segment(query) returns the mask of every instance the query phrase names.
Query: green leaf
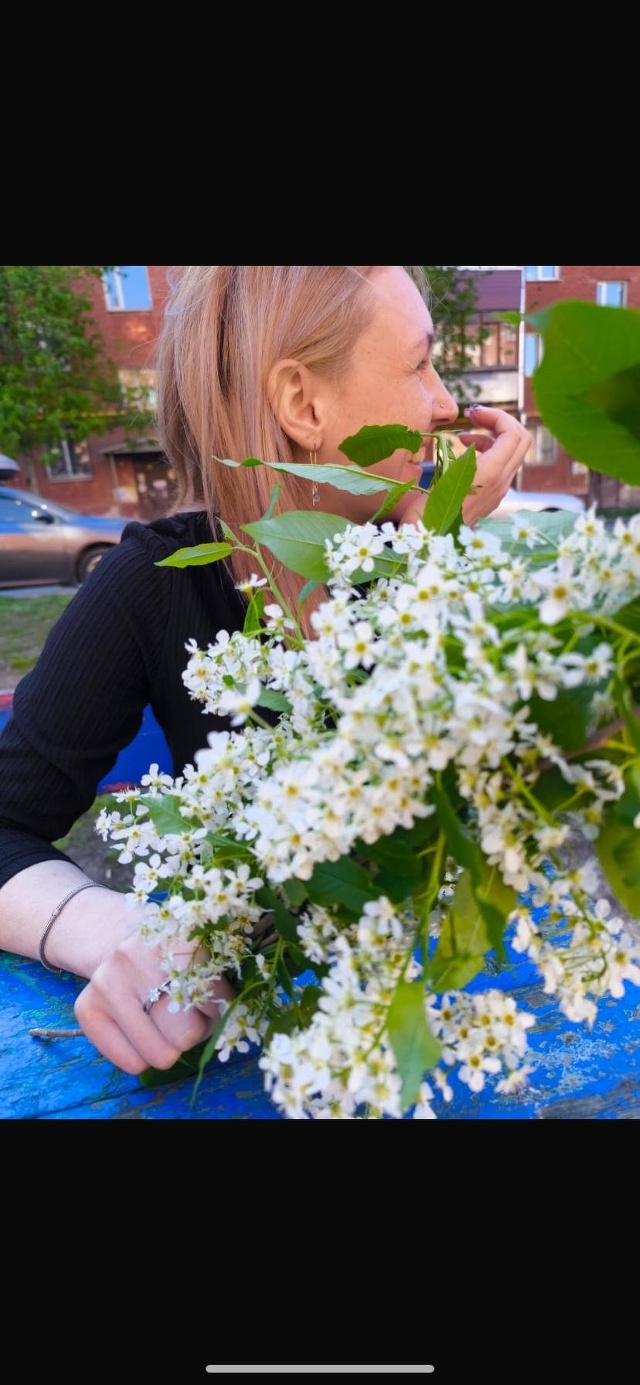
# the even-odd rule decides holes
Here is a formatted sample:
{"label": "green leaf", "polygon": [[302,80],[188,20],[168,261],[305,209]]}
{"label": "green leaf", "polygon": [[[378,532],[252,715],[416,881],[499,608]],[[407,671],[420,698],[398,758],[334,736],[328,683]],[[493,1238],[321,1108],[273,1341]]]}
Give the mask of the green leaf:
{"label": "green leaf", "polygon": [[414,982],[400,982],[397,987],[387,1016],[387,1032],[402,1084],[402,1110],[406,1111],[415,1103],[426,1072],[437,1064],[442,1051],[442,1046],[429,1027],[425,1013],[425,999],[424,984],[421,980]]}
{"label": "green leaf", "polygon": [[382,520],[385,516],[393,511],[399,502],[406,493],[411,490],[421,490],[413,483],[399,483],[391,490],[386,495],[382,503],[371,519],[376,522]]}
{"label": "green leaf", "polygon": [[575,786],[568,784],[561,772],[556,766],[549,765],[540,776],[532,788],[534,796],[544,809],[554,812],[561,808],[575,793]]}
{"label": "green leaf", "polygon": [[253,589],[247,608],[243,625],[243,635],[249,638],[259,633],[262,629],[262,618],[265,601],[265,594],[263,588]]}
{"label": "green leaf", "polygon": [[477,880],[482,880],[487,871],[486,861],[480,847],[474,840],[459,818],[445,791],[438,782],[434,782],[431,791],[431,795],[436,806],[436,815],[439,826],[445,833],[450,853],[460,865],[465,867]]}
{"label": "green leaf", "polygon": [[[574,527],[578,516],[577,512],[565,511],[531,511],[524,507],[507,520],[498,520],[487,517],[479,520],[477,527],[494,535],[500,540],[505,551],[511,555],[524,557],[529,562],[539,562],[555,557],[559,543]],[[513,523],[521,518],[532,524],[544,538],[544,543],[538,543],[532,550],[525,541],[513,538]]]}
{"label": "green leaf", "polygon": [[621,799],[607,805],[599,833],[593,844],[596,856],[615,896],[626,911],[636,920],[640,920],[640,830],[633,825],[635,817],[640,811],[640,772],[634,779],[630,776],[625,792]]}
{"label": "green leaf", "polygon": [[291,1033],[308,1028],[318,1007],[318,1002],[323,993],[321,989],[311,984],[302,989],[297,996],[296,1005],[286,1004],[272,1019],[262,1042],[267,1048],[275,1033]]}
{"label": "green leaf", "polygon": [[597,690],[594,686],[583,685],[572,689],[559,689],[554,700],[547,701],[534,692],[529,699],[531,719],[542,732],[551,736],[556,745],[566,750],[580,750],[587,739],[587,733],[592,717],[592,703]]}
{"label": "green leaf", "polygon": [[197,1074],[206,1046],[206,1040],[183,1053],[170,1069],[158,1070],[152,1067],[147,1068],[138,1076],[143,1087],[150,1088],[175,1082],[181,1080],[188,1076]]}
{"label": "green leaf", "polygon": [[352,461],[363,467],[367,467],[388,459],[397,448],[404,448],[415,454],[423,444],[424,435],[401,424],[392,424],[384,426],[366,425],[355,434],[345,439],[339,446],[339,450]]}
{"label": "green leaf", "polygon": [[279,899],[276,899],[273,911],[274,925],[278,934],[287,942],[294,944],[298,942],[297,918],[285,909]]}
{"label": "green leaf", "polygon": [[[338,489],[360,495],[373,495],[386,490],[391,490],[398,485],[397,480],[377,474],[372,475],[356,465],[346,466],[330,463],[320,465],[311,463],[280,463],[266,462],[262,464],[274,471],[290,474],[320,485],[331,485]],[[405,483],[405,489],[418,488],[417,483]]]}
{"label": "green leaf", "polygon": [[283,893],[287,901],[292,908],[299,908],[308,897],[307,883],[294,878],[286,881],[282,886]]}
{"label": "green leaf", "polygon": [[615,613],[615,620],[616,624],[621,625],[631,631],[638,636],[638,640],[640,643],[640,597],[637,597],[618,609]]}
{"label": "green leaf", "polygon": [[279,483],[274,486],[272,491],[269,504],[262,519],[271,519],[274,515],[278,499],[283,487],[283,483]]}
{"label": "green leaf", "polygon": [[318,582],[312,580],[305,583],[305,584],[300,592],[298,603],[299,608],[302,608],[307,599],[318,586]]}
{"label": "green leaf", "polygon": [[451,528],[460,511],[464,499],[472,487],[476,472],[475,449],[472,445],[465,451],[429,489],[422,519],[423,525],[438,534],[446,534]]}
{"label": "green leaf", "polygon": [[416,881],[421,877],[422,872],[420,862],[413,847],[394,835],[384,836],[362,848],[370,860],[384,869],[397,871],[407,882]]}
{"label": "green leaf", "polygon": [[[151,819],[159,834],[163,836],[175,834],[181,835],[189,830],[190,820],[178,811],[182,800],[178,795],[167,794],[156,796],[141,796],[138,801],[146,805]],[[191,826],[195,820],[191,819]]]}
{"label": "green leaf", "polygon": [[342,856],[337,862],[321,862],[316,864],[311,878],[307,884],[307,896],[313,902],[330,909],[340,906],[346,907],[350,912],[359,917],[366,903],[379,897],[379,892],[376,888],[368,872],[349,857]]}
{"label": "green leaf", "polygon": [[440,992],[463,986],[482,969],[485,954],[493,948],[485,920],[474,893],[469,871],[465,870],[459,877],[446,915],[441,926],[441,932],[437,947],[429,966],[429,983],[434,990]]}
{"label": "green leaf", "polygon": [[182,568],[193,565],[204,565],[219,561],[229,556],[234,549],[230,543],[216,543],[212,542],[191,547],[181,548],[163,560],[154,563],[154,566]]}
{"label": "green leaf", "polygon": [[276,691],[266,688],[262,688],[261,692],[256,705],[277,711],[288,712],[291,710],[291,705],[286,696]]}
{"label": "green leaf", "polygon": [[612,421],[625,427],[636,440],[640,441],[640,362],[631,367],[617,371],[612,375],[585,390],[582,397],[589,403],[603,410]]}
{"label": "green leaf", "polygon": [[544,346],[542,360],[532,379],[537,408],[544,424],[572,457],[585,465],[630,484],[637,482],[640,468],[640,426],[638,386],[640,382],[640,311],[632,308],[615,308],[574,300],[560,300],[541,313],[526,318],[541,334]]}
{"label": "green leaf", "polygon": [[449,935],[451,945],[458,955],[481,957],[491,948],[491,942],[486,925],[475,896],[472,879],[469,871],[465,870],[458,878],[449,908],[451,924]]}
{"label": "green leaf", "polygon": [[429,983],[432,990],[437,993],[445,993],[452,990],[463,989],[467,984],[471,980],[482,971],[484,964],[484,954],[450,954],[446,952],[441,953],[437,950],[430,963]]}
{"label": "green leaf", "polygon": [[311,580],[326,582],[330,574],[325,557],[325,540],[332,539],[335,534],[342,533],[349,523],[344,517],[321,512],[303,511],[291,511],[268,520],[264,519],[241,526],[255,541],[269,549],[289,569]]}

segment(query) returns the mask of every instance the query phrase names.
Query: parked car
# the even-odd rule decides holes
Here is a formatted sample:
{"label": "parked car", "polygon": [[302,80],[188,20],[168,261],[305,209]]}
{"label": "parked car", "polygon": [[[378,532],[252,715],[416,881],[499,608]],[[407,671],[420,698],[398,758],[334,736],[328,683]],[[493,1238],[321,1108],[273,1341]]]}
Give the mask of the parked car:
{"label": "parked car", "polygon": [[[519,510],[548,511],[564,510],[579,513],[585,510],[585,502],[581,497],[571,493],[551,492],[536,492],[509,488],[498,508],[490,515],[490,519],[506,520]],[[434,463],[424,463],[420,483],[421,488],[428,489],[431,484],[435,468]]]}
{"label": "parked car", "polygon": [[497,509],[492,513],[491,518],[501,520],[510,519],[512,515],[521,510],[544,511],[572,511],[578,513],[585,511],[585,502],[581,497],[571,493],[549,492],[534,492],[510,488],[505,495]]}
{"label": "parked car", "polygon": [[124,518],[87,515],[12,486],[0,486],[0,587],[36,586],[46,584],[75,585],[84,582],[104,554],[117,543],[127,522]]}

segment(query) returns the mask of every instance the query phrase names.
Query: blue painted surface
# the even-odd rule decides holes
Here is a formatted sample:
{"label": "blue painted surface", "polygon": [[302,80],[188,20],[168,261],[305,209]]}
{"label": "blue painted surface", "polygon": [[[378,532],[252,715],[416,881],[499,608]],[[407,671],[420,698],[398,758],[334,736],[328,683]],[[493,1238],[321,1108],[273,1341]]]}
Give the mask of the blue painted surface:
{"label": "blue painted surface", "polygon": [[[212,1065],[206,1072],[193,1102],[194,1077],[152,1088],[143,1087],[138,1078],[124,1074],[100,1056],[85,1038],[38,1040],[29,1035],[30,1028],[75,1028],[73,1003],[83,983],[70,976],[57,977],[33,961],[0,954],[0,1119],[282,1119],[265,1092],[255,1054]],[[534,1066],[525,1092],[508,1097],[496,1095],[490,1080],[482,1092],[475,1094],[453,1077],[454,1099],[449,1105],[434,1103],[440,1119],[640,1119],[640,989],[627,984],[623,999],[601,1001],[593,1030],[565,1020],[553,998],[544,994],[539,974],[527,959],[511,952],[508,966],[496,975],[483,971],[467,988],[474,991],[495,987],[511,991],[519,1007],[536,1014],[536,1026],[528,1032],[528,1062]],[[139,733],[98,787],[103,791],[137,781],[154,761],[171,773],[167,742],[148,707]],[[10,713],[10,696],[0,694],[0,728]]]}
{"label": "blue painted surface", "polygon": [[138,1077],[125,1074],[104,1059],[84,1037],[43,1040],[29,1036],[31,1028],[76,1028],[73,1004],[84,982],[69,976],[57,977],[30,960],[4,955],[0,960],[0,985],[3,1003],[0,1009],[0,1119],[280,1119],[265,1092],[255,1057],[231,1057],[227,1063],[217,1063],[206,1072],[193,1102],[194,1078],[190,1075],[179,1081],[153,1088],[143,1087]]}
{"label": "blue painted surface", "polygon": [[102,793],[111,791],[119,785],[139,783],[142,775],[147,773],[151,764],[158,764],[160,771],[169,774],[173,774],[171,757],[165,737],[150,707],[146,706],[141,727],[133,742],[121,751],[113,767],[98,785],[97,792]]}
{"label": "blue painted surface", "polygon": [[[250,1119],[269,1120],[282,1119],[265,1092],[255,1053],[212,1065],[206,1071],[194,1100],[194,1076],[153,1088],[143,1087],[137,1077],[122,1073],[100,1055],[84,1037],[43,1041],[29,1036],[30,1028],[75,1028],[73,1003],[83,982],[68,976],[58,977],[29,960],[6,955],[0,958],[0,1119]],[[631,986],[622,1000],[603,1002],[593,1031],[566,1021],[551,998],[543,994],[540,980],[531,964],[518,958],[513,967],[496,976],[484,974],[474,980],[470,989],[499,986],[511,990],[519,1004],[536,1014],[537,1025],[529,1033],[530,1061],[534,1066],[528,1089],[521,1095],[497,1096],[489,1084],[476,1095],[454,1078],[455,1099],[449,1106],[436,1106],[441,1119],[519,1120],[536,1119],[640,1119],[640,992]]]}

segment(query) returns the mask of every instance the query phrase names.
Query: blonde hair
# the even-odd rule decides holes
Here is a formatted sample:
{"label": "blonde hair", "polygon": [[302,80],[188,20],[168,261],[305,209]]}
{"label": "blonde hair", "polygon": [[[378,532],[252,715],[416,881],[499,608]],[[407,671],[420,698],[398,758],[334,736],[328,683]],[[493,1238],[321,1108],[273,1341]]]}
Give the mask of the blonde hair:
{"label": "blonde hair", "polygon": [[[282,484],[276,512],[310,508],[310,482],[261,466],[239,470],[221,465],[215,458],[229,458],[239,462],[251,456],[267,462],[293,462],[292,445],[279,424],[268,398],[268,379],[273,366],[285,356],[333,379],[346,371],[354,345],[371,320],[376,302],[370,279],[374,267],[316,266],[201,266],[173,268],[169,274],[169,293],[156,354],[159,439],[178,481],[173,512],[204,507],[215,534],[217,514],[245,542],[239,525],[257,520],[266,512],[276,480]],[[284,597],[295,610],[305,580],[283,568],[277,580]],[[234,553],[229,561],[235,582],[244,581],[256,567],[250,555]],[[302,624],[308,635],[310,611],[326,596],[324,588],[305,603]],[[421,267],[409,267],[408,271],[426,298],[427,288]]]}

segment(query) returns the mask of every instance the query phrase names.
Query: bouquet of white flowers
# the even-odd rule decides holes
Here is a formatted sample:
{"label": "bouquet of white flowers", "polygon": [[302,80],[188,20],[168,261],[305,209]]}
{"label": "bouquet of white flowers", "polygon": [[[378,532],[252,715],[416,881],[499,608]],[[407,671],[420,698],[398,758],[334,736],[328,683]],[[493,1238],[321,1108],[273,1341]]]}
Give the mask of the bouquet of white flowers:
{"label": "bouquet of white flowers", "polygon": [[[465,1084],[478,1092],[487,1081],[508,1092],[527,1080],[527,1032],[535,1021],[502,989],[467,990],[474,976],[504,964],[507,944],[532,960],[568,1020],[593,1024],[599,998],[640,982],[640,947],[571,853],[576,836],[588,837],[623,912],[640,914],[640,516],[606,527],[591,509],[580,516],[517,516],[513,524],[464,527],[459,508],[476,472],[473,448],[454,462],[444,449],[421,524],[396,527],[383,518],[398,498],[398,486],[366,471],[399,445],[418,447],[422,438],[392,426],[365,430],[342,445],[353,465],[322,468],[322,480],[349,489],[388,490],[376,522],[358,526],[320,511],[272,516],[247,526],[256,560],[244,632],[221,632],[206,650],[189,643],[184,681],[204,710],[229,716],[233,730],[215,733],[178,779],[151,769],[139,789],[120,795],[119,810],[101,812],[97,829],[134,865],[132,899],[147,902],[147,936],[161,945],[174,1006],[197,1006],[223,973],[237,989],[200,1057],[201,1065],[257,1043],[266,1087],[278,1111],[291,1118],[429,1118]],[[310,581],[302,594],[324,581],[330,596],[312,616],[315,638],[308,640],[268,574],[263,547]],[[225,541],[174,555],[166,564],[225,559],[236,540],[222,525]],[[318,480],[317,469],[273,464]]]}

